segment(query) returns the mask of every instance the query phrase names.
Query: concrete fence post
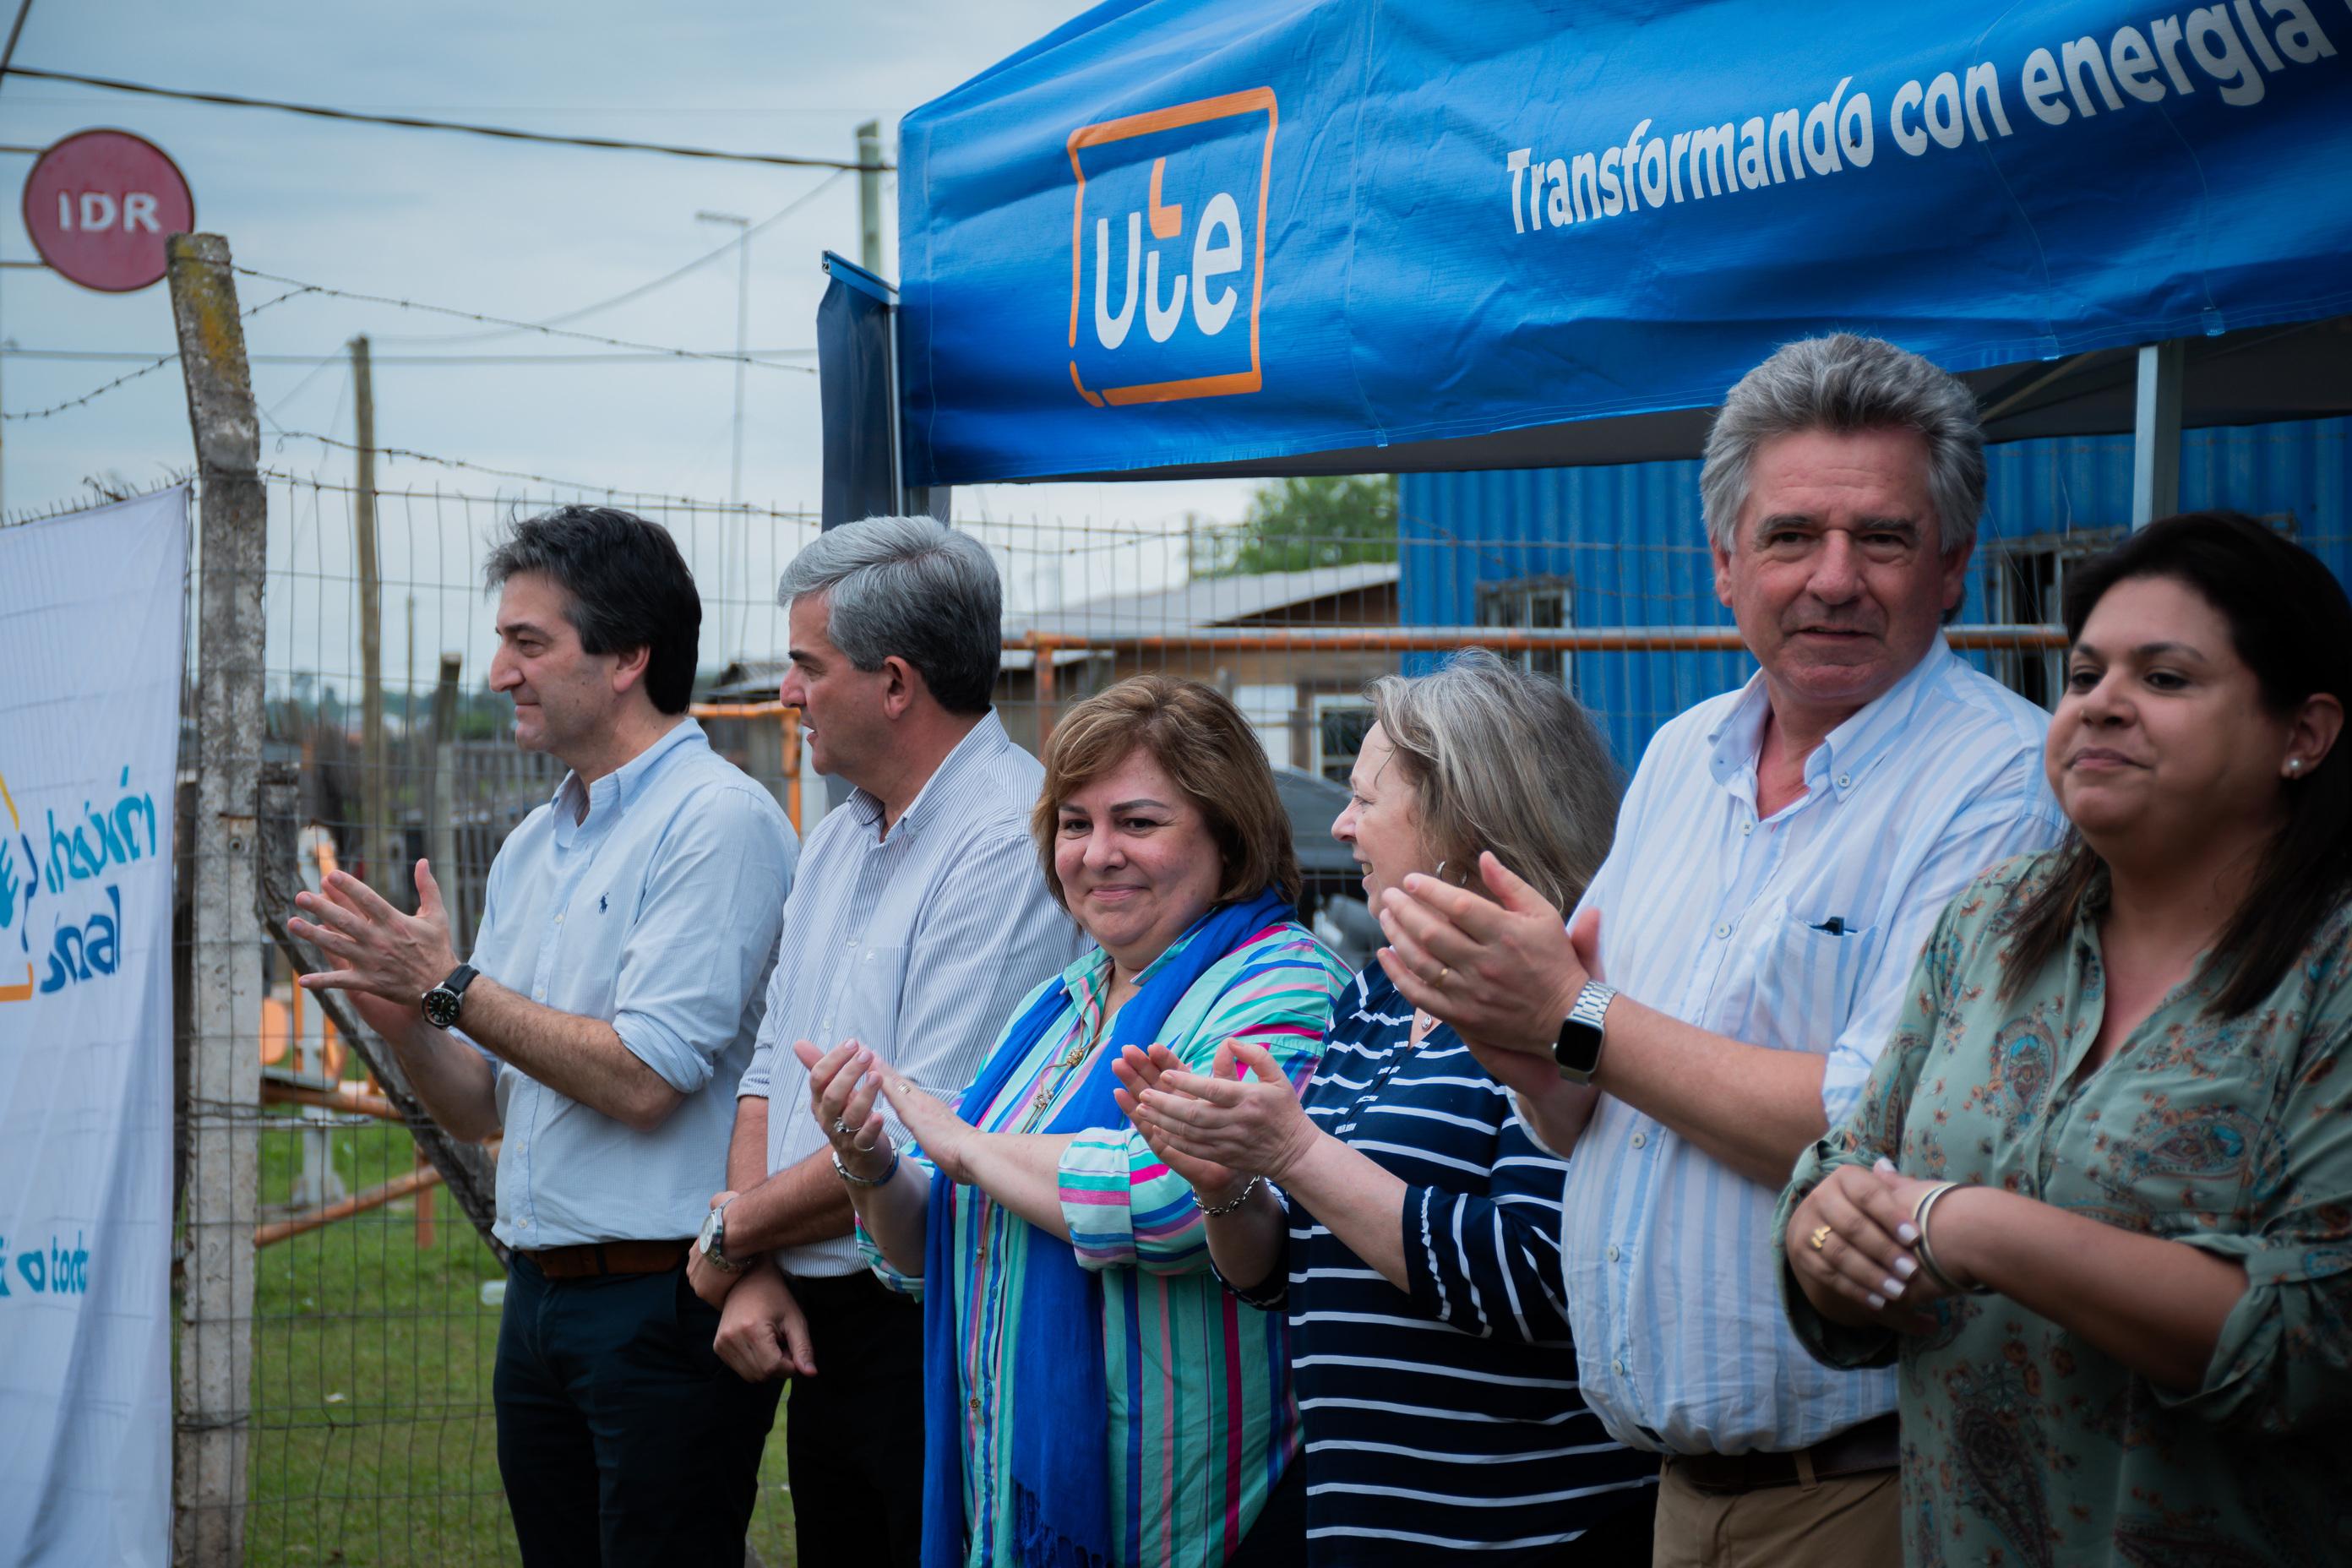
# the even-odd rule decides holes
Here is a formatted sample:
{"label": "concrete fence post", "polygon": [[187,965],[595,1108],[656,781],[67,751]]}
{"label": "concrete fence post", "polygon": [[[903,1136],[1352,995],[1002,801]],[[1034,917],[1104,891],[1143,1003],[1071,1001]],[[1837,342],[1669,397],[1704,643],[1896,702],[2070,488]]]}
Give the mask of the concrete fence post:
{"label": "concrete fence post", "polygon": [[167,244],[170,290],[202,491],[197,649],[197,780],[191,865],[195,884],[186,1100],[181,1109],[190,1126],[174,1450],[174,1560],[182,1564],[228,1565],[241,1563],[252,1362],[253,1234],[258,1209],[257,1137],[263,967],[253,916],[258,837],[257,791],[263,732],[265,495],[258,475],[257,425],[228,243],[220,235],[173,235]]}

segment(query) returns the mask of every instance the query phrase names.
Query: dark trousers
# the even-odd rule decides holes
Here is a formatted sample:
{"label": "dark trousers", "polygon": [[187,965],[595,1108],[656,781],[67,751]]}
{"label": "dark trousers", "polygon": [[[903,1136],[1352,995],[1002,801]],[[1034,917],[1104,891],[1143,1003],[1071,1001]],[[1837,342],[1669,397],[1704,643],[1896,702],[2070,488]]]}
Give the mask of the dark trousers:
{"label": "dark trousers", "polygon": [[808,1568],[919,1568],[925,1452],[920,1302],[888,1291],[864,1269],[846,1277],[793,1279],[792,1287],[808,1320],[818,1376],[792,1379],[786,1415],[786,1453],[793,1505],[798,1561]]}
{"label": "dark trousers", "polygon": [[772,1422],[782,1385],[745,1384],[711,1349],[719,1314],[695,1296],[681,1267],[660,1273],[551,1281],[526,1256],[513,1258],[499,1333],[493,1384],[499,1468],[527,1568],[740,1568],[764,1438]]}

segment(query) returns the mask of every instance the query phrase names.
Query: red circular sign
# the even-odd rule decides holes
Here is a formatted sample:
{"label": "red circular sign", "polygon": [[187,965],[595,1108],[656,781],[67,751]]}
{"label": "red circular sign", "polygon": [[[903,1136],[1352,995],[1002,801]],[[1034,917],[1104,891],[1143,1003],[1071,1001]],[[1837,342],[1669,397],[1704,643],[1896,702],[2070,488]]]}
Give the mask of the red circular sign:
{"label": "red circular sign", "polygon": [[97,291],[125,292],[146,288],[166,276],[165,236],[194,231],[194,209],[188,184],[169,156],[142,138],[121,130],[91,130],[70,135],[47,149],[27,176],[23,195],[23,219],[42,261],[68,279]]}

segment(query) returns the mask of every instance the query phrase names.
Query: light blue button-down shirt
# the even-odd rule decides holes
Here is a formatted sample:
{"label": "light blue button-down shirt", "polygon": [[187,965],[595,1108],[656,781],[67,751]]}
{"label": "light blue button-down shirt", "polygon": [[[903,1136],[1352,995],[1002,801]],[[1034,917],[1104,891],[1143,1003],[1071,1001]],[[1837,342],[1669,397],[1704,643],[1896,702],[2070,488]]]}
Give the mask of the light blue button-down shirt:
{"label": "light blue button-down shirt", "polygon": [[[1757,764],[1768,708],[1761,678],[1680,715],[1653,739],[1621,809],[1613,848],[1580,906],[1601,910],[1601,972],[1625,994],[1698,1026],[1757,1046],[1823,1055],[1823,1108],[1832,1126],[1853,1106],[1892,1029],[1916,962],[1945,903],[1986,866],[2056,843],[2064,825],[2041,764],[2048,716],[1967,665],[1938,638],[1918,667],[1835,730],[1805,761],[1805,795],[1766,820],[1756,814]],[[1563,1270],[1586,1398],[1621,1441],[1675,1453],[1731,1453],[1801,1448],[1895,1406],[1893,1372],[1836,1372],[1816,1362],[1792,1335],[1780,1305],[1771,1230],[1780,1189],[1747,1181],[1653,1119],[1604,1094],[1572,1154],[1564,1198]]]}
{"label": "light blue button-down shirt", "polygon": [[[1014,1005],[1040,982],[1063,969],[1087,943],[1048,893],[1029,819],[1044,782],[1042,764],[1011,741],[992,711],[957,743],[885,837],[882,802],[861,788],[812,829],[798,882],[789,903],[757,1048],[737,1092],[768,1098],[769,1172],[772,1173],[827,1149],[826,1134],[810,1110],[809,1074],[791,1047],[800,1038],[827,1048],[854,1037],[923,1089],[951,1100],[972,1080]],[[798,1277],[844,1276],[865,1269],[854,1239],[847,1235],[775,1252],[777,1266]],[[885,1102],[882,1108],[894,1142],[910,1142]]]}
{"label": "light blue button-down shirt", "polygon": [[584,789],[572,774],[502,844],[488,875],[484,913],[469,963],[504,985],[559,1011],[609,1021],[625,1047],[685,1098],[655,1131],[641,1133],[497,1061],[496,1099],[504,1135],[498,1165],[496,1236],[528,1251],[589,1241],[687,1238],[698,1231],[711,1194],[724,1187],[736,1082],[751,1058],[798,847],[789,822],[766,791],[711,750],[698,723],[685,718],[631,762]]}

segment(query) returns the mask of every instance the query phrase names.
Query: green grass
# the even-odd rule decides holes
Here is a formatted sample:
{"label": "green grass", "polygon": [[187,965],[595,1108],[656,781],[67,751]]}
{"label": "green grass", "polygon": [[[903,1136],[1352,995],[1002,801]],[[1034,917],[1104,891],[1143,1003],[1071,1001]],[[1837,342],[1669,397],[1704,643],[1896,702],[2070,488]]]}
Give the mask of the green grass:
{"label": "green grass", "polygon": [[[480,1303],[482,1282],[500,1278],[497,1262],[446,1192],[437,1194],[435,1245],[417,1247],[415,1201],[406,1199],[260,1249],[257,1258],[246,1556],[252,1565],[501,1563],[520,1562],[499,1479],[490,1388],[499,1310]],[[347,1190],[355,1193],[413,1169],[413,1143],[400,1128],[368,1126],[332,1131],[332,1162]],[[767,1445],[751,1542],[767,1568],[793,1563],[781,1428]],[[259,1139],[264,1219],[285,1211],[306,1137],[290,1116],[269,1116]]]}

